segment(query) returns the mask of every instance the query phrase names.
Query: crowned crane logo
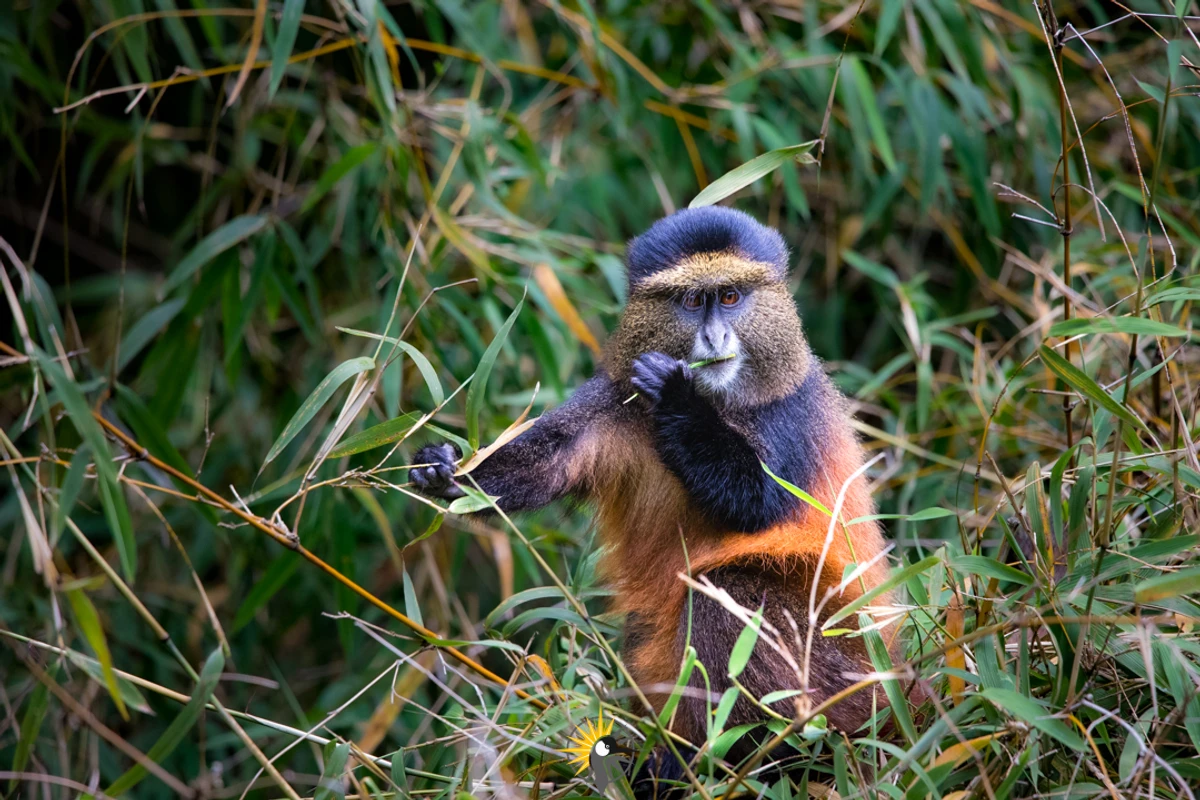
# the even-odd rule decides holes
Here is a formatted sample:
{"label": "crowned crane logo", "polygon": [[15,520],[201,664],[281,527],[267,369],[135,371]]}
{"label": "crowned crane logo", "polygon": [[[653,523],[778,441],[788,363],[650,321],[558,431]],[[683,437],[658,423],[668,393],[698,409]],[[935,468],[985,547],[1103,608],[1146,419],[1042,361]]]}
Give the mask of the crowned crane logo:
{"label": "crowned crane logo", "polygon": [[612,735],[613,723],[611,719],[605,722],[602,710],[596,725],[590,720],[585,720],[586,727],[577,727],[578,736],[567,737],[577,746],[569,748],[564,748],[562,752],[576,756],[569,760],[569,764],[578,764],[577,776],[588,770],[593,782],[601,795],[605,794],[608,786],[624,776],[624,770],[620,762],[620,758],[633,756],[635,751],[620,745]]}

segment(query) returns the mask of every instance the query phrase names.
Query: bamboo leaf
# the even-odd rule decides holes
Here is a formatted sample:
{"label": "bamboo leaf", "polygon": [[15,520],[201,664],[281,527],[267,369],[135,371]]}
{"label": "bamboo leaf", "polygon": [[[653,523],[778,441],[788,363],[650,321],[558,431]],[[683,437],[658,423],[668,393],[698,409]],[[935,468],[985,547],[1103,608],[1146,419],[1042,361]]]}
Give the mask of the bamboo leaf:
{"label": "bamboo leaf", "polygon": [[1015,568],[988,557],[976,555],[962,555],[951,558],[951,566],[960,573],[967,574],[977,574],[1026,585],[1030,585],[1034,582],[1031,576]]}
{"label": "bamboo leaf", "polygon": [[84,637],[97,659],[102,671],[103,682],[123,719],[128,721],[130,717],[124,700],[118,687],[110,650],[98,615],[94,606],[82,589],[72,589],[65,592],[77,622]]}
{"label": "bamboo leaf", "polygon": [[[137,686],[128,680],[116,674],[114,669],[115,680],[120,695],[128,707],[150,716],[154,715],[153,710]],[[66,649],[65,654],[70,661],[90,676],[93,680],[102,685],[107,685],[103,667],[99,661],[75,650]]]}
{"label": "bamboo leaf", "polygon": [[728,664],[728,674],[730,678],[736,678],[741,675],[747,666],[759,636],[763,619],[763,611],[761,606],[739,635],[731,652]]}
{"label": "bamboo leaf", "polygon": [[415,589],[410,576],[406,569],[402,573],[403,591],[405,603],[405,610],[408,617],[413,620],[419,625],[424,625],[421,610],[416,596]]}
{"label": "bamboo leaf", "polygon": [[446,398],[436,371],[425,355],[410,344],[392,337],[388,337],[360,330],[338,327],[339,331],[356,336],[378,340],[398,347],[411,358],[421,374],[432,397],[434,406],[441,406]]}
{"label": "bamboo leaf", "polygon": [[305,198],[301,213],[311,210],[323,196],[329,192],[333,187],[378,150],[378,145],[373,142],[351,147],[339,160],[326,169]]}
{"label": "bamboo leaf", "polygon": [[301,558],[290,552],[283,552],[273,560],[262,577],[258,579],[238,610],[230,630],[230,634],[236,633],[252,620],[257,610],[284,586],[302,562]]}
{"label": "bamboo leaf", "polygon": [[86,441],[95,457],[97,488],[108,526],[116,544],[123,571],[127,580],[132,581],[136,573],[137,559],[136,542],[127,505],[118,483],[107,441],[99,425],[91,414],[91,410],[83,394],[75,382],[69,379],[59,364],[36,346],[33,355],[40,368],[47,376],[81,437]]}
{"label": "bamboo leaf", "polygon": [[1125,421],[1144,431],[1148,431],[1144,423],[1122,404],[1118,402],[1093,380],[1047,345],[1038,348],[1044,364],[1060,378],[1087,397]]}
{"label": "bamboo leaf", "polygon": [[468,441],[472,450],[478,449],[480,430],[480,415],[486,395],[486,389],[489,377],[501,348],[523,307],[525,298],[523,295],[485,351],[476,369],[466,400],[466,406]]}
{"label": "bamboo leaf", "polygon": [[[33,751],[49,706],[49,690],[45,684],[38,682],[30,696],[20,723],[20,738],[17,744],[10,770],[15,773],[23,773]],[[58,670],[58,662],[56,661],[48,667],[47,672],[51,679],[56,679]],[[8,794],[15,798],[16,779],[12,778],[8,784]]]}
{"label": "bamboo leaf", "polygon": [[1004,712],[1024,722],[1037,728],[1077,752],[1084,752],[1088,749],[1084,740],[1063,722],[1050,716],[1050,712],[1038,702],[1013,690],[990,687],[982,690],[982,695]]}
{"label": "bamboo leaf", "polygon": [[[147,758],[159,764],[171,754],[195,725],[205,707],[211,699],[225,664],[221,649],[217,648],[208,657],[202,669],[194,692],[191,698],[150,749],[146,753]],[[105,794],[113,798],[131,789],[147,776],[147,770],[141,764],[137,764],[124,773],[105,790]]]}
{"label": "bamboo leaf", "polygon": [[361,373],[374,367],[374,359],[367,357],[359,357],[342,362],[328,374],[301,405],[272,446],[264,462],[264,466],[273,460],[313,417],[343,383]]}
{"label": "bamboo leaf", "polygon": [[1169,324],[1146,318],[1125,316],[1110,318],[1106,317],[1074,318],[1058,322],[1051,326],[1050,337],[1062,337],[1093,333],[1122,333],[1148,336],[1191,337],[1191,332]]}
{"label": "bamboo leaf", "polygon": [[839,621],[853,614],[876,598],[903,583],[913,576],[922,573],[940,562],[939,556],[931,555],[920,561],[892,574],[888,579],[841,608],[829,617],[822,625],[822,630],[826,631]]}
{"label": "bamboo leaf", "polygon": [[1146,580],[1137,584],[1134,591],[1135,600],[1139,603],[1150,603],[1182,595],[1200,594],[1200,566],[1185,569]]}
{"label": "bamboo leaf", "polygon": [[273,47],[268,98],[273,98],[285,75],[288,60],[291,56],[305,6],[305,0],[284,0],[283,11]]}
{"label": "bamboo leaf", "polygon": [[117,371],[121,372],[144,348],[157,335],[162,331],[184,306],[186,301],[183,297],[163,302],[148,312],[131,326],[121,341]]}
{"label": "bamboo leaf", "polygon": [[810,151],[816,146],[817,140],[772,150],[745,163],[712,182],[691,201],[688,208],[696,208],[712,205],[730,196],[787,163],[808,164],[817,163]]}
{"label": "bamboo leaf", "polygon": [[449,513],[462,515],[492,508],[499,497],[489,496],[470,486],[463,486],[466,496],[454,499],[447,509]]}
{"label": "bamboo leaf", "polygon": [[535,281],[545,295],[548,301],[574,335],[598,357],[601,353],[601,347],[565,291],[553,269],[545,263],[535,266],[532,273]]}
{"label": "bamboo leaf", "polygon": [[[333,459],[368,451],[392,443],[405,437],[411,430],[425,415],[411,412],[394,419],[378,424],[347,438],[330,453],[329,458]],[[427,422],[424,427],[437,434],[452,441],[465,451],[470,449],[466,440],[440,427]]]}
{"label": "bamboo leaf", "polygon": [[789,492],[811,506],[817,509],[827,516],[832,516],[832,512],[821,502],[800,488],[781,478],[774,474],[771,470],[764,462],[760,462],[760,464],[770,477]]}
{"label": "bamboo leaf", "polygon": [[325,749],[325,767],[320,778],[313,800],[345,800],[345,782],[343,776],[345,772],[350,753],[350,746],[348,742],[335,743],[331,742]]}
{"label": "bamboo leaf", "polygon": [[202,267],[227,250],[237,245],[264,228],[270,222],[266,216],[240,216],[226,223],[200,241],[179,263],[168,277],[161,291],[164,296],[188,280]]}

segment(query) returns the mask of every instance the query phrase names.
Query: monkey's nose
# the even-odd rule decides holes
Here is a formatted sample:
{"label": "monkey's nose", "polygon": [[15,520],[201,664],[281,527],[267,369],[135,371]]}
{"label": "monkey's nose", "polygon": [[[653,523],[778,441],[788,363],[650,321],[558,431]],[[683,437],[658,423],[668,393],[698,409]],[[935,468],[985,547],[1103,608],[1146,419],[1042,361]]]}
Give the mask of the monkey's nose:
{"label": "monkey's nose", "polygon": [[703,333],[703,338],[706,345],[711,352],[715,355],[725,355],[730,341],[730,332],[726,327],[718,330],[709,329],[705,329]]}

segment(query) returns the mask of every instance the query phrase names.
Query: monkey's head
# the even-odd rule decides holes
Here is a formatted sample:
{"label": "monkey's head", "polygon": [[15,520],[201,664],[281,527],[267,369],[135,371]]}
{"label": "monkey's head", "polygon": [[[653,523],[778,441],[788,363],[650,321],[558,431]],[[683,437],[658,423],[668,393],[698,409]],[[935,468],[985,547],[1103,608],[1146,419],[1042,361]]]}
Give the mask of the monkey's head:
{"label": "monkey's head", "polygon": [[629,244],[627,257],[629,293],[627,308],[605,351],[605,366],[614,380],[629,380],[633,360],[642,354],[657,351],[690,363],[734,356],[694,371],[699,390],[727,403],[754,405],[782,397],[797,387],[813,362],[787,285],[788,253],[781,235],[741,212],[719,206],[683,210],[663,219]]}

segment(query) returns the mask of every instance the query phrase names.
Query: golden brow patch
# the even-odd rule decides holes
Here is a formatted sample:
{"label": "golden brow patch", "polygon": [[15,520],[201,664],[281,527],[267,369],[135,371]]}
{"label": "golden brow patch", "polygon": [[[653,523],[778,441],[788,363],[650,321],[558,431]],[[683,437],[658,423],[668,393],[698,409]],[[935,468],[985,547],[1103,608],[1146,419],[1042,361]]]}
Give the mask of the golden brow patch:
{"label": "golden brow patch", "polygon": [[693,256],[673,266],[650,275],[636,285],[635,291],[653,291],[683,289],[715,289],[723,286],[734,285],[751,288],[778,282],[777,269],[774,265],[745,259],[735,253],[724,252],[720,253],[707,253]]}

